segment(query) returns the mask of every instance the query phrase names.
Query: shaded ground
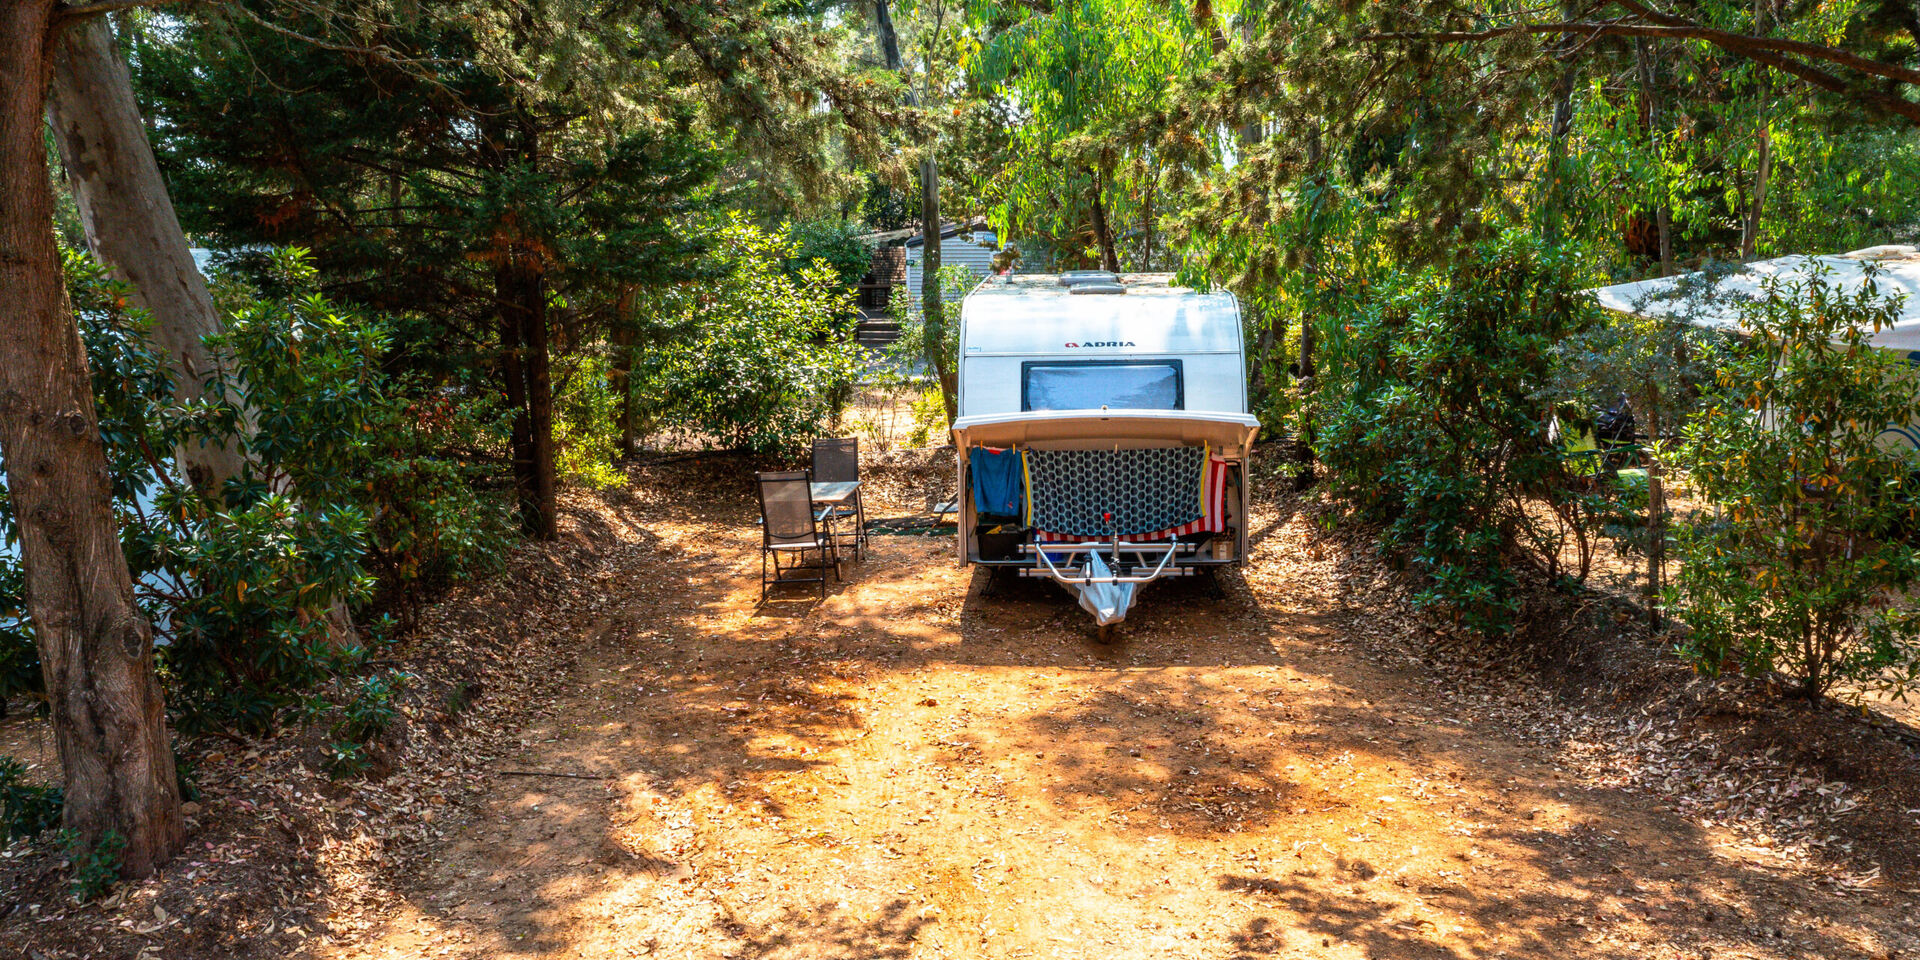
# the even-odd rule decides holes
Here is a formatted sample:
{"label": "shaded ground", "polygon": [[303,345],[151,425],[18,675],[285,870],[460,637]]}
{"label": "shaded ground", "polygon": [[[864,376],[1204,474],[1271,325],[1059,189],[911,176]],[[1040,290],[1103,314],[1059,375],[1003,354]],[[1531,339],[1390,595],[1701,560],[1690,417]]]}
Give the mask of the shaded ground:
{"label": "shaded ground", "polygon": [[[757,536],[745,487],[690,485],[681,470],[637,470],[638,495],[617,501],[604,536],[646,536],[597,586],[605,610],[568,637],[580,656],[570,691],[482,780],[453,831],[367,881],[400,892],[371,929],[307,941],[316,957],[1589,957],[1897,957],[1920,951],[1911,856],[1915,812],[1814,772],[1774,758],[1751,764],[1661,717],[1582,717],[1523,669],[1424,662],[1389,580],[1327,539],[1285,499],[1260,507],[1253,560],[1218,599],[1197,584],[1155,585],[1112,648],[1093,643],[1083,615],[1052,586],[1016,583],[989,597],[986,579],[953,563],[948,539],[883,537],[828,600],[757,605]],[[882,473],[874,512],[921,508],[925,492]],[[1784,777],[1796,777],[1776,799],[1734,808],[1715,800]]]}

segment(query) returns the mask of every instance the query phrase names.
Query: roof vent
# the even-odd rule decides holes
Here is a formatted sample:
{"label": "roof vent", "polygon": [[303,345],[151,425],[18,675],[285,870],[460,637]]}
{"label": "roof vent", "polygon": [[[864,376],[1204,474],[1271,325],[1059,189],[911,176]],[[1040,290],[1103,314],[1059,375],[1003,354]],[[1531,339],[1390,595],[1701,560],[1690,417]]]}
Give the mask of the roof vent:
{"label": "roof vent", "polygon": [[1070,287],[1088,283],[1118,284],[1120,280],[1118,274],[1108,271],[1079,270],[1063,272],[1059,277],[1060,284]]}
{"label": "roof vent", "polygon": [[1126,293],[1126,288],[1119,283],[1097,282],[1082,282],[1073,284],[1069,288],[1069,293],[1073,295],[1117,295]]}

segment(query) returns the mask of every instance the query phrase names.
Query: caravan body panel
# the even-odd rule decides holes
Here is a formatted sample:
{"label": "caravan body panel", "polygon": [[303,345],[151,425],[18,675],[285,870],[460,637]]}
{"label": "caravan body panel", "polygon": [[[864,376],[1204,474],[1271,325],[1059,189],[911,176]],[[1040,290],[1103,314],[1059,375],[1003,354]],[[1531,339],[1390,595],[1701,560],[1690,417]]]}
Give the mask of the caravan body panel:
{"label": "caravan body panel", "polygon": [[1240,561],[1246,551],[1246,461],[1260,424],[1248,411],[1245,349],[1238,303],[1230,294],[1198,292],[1170,285],[1170,275],[1128,274],[1092,285],[1107,292],[1075,291],[1081,278],[1040,275],[990,279],[970,293],[963,306],[959,334],[958,417],[952,428],[959,464],[959,557],[965,562],[1012,566],[1033,566],[1033,555],[982,556],[965,452],[972,446],[1072,449],[1204,446],[1231,464],[1228,510],[1230,533],[1180,561],[1187,568]]}

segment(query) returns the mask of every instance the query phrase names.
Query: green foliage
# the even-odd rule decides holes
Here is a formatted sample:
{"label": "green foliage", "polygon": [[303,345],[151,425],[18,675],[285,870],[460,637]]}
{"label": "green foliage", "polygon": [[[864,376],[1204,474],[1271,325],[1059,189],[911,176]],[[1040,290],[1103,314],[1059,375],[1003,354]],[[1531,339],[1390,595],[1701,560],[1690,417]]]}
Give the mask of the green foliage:
{"label": "green foliage", "polygon": [[905,444],[910,447],[925,447],[934,444],[937,438],[940,442],[946,442],[946,423],[945,400],[938,384],[933,384],[920,391],[917,397],[910,403],[911,425]]}
{"label": "green foliage", "polygon": [[1882,443],[1891,427],[1906,428],[1920,417],[1920,382],[1903,359],[1868,344],[1872,333],[1891,325],[1899,314],[1896,300],[1879,298],[1873,282],[1851,293],[1817,275],[1800,284],[1768,283],[1765,297],[1743,309],[1742,327],[1751,335],[1734,348],[1700,415],[1687,425],[1678,455],[1701,496],[1716,505],[1715,516],[1682,527],[1679,543],[1684,562],[1671,594],[1690,628],[1680,651],[1708,672],[1734,668],[1761,677],[1778,671],[1797,681],[1799,694],[1818,698],[1838,683],[1900,693],[1920,678],[1920,614],[1895,599],[1920,579],[1920,557],[1906,539],[1920,515],[1916,506],[1910,445]]}
{"label": "green foliage", "polygon": [[63,806],[63,791],[58,787],[23,783],[26,767],[15,758],[0,756],[0,835],[9,840],[35,836],[59,825]]}
{"label": "green foliage", "polygon": [[[24,572],[17,554],[0,550],[0,706],[11,698],[24,696],[38,697],[43,689],[43,680],[34,646],[30,622],[25,604]],[[7,524],[6,541],[17,542],[11,527],[12,511],[5,503],[6,491],[0,488],[0,523]]]}
{"label": "green foliage", "polygon": [[856,291],[859,283],[872,268],[873,249],[858,237],[866,231],[852,221],[821,219],[795,222],[787,228],[795,247],[794,253],[783,262],[783,270],[798,282],[804,270],[822,262],[832,270],[839,286],[850,295]]}
{"label": "green foliage", "polygon": [[[1365,517],[1385,524],[1382,548],[1412,561],[1426,582],[1415,601],[1469,630],[1492,633],[1507,630],[1519,609],[1520,567],[1525,564],[1557,578],[1560,549],[1568,538],[1585,539],[1592,524],[1591,511],[1571,489],[1564,453],[1547,440],[1546,405],[1539,396],[1551,383],[1554,344],[1586,322],[1581,305],[1567,289],[1565,260],[1517,233],[1477,246],[1456,265],[1388,278],[1377,291],[1361,291],[1348,313],[1331,317],[1321,326],[1327,349],[1317,399],[1324,429],[1318,447],[1333,493]],[[1550,505],[1554,522],[1544,521],[1526,508],[1536,499]]]}
{"label": "green foliage", "polygon": [[332,736],[364,744],[383,734],[400,713],[394,697],[411,683],[412,676],[403,672],[390,671],[363,677],[347,703],[341,707],[339,718],[331,728]]}
{"label": "green foliage", "polygon": [[[69,258],[70,286],[87,345],[123,543],[136,584],[136,599],[153,624],[169,706],[188,733],[219,727],[263,732],[300,693],[361,662],[368,650],[342,633],[340,613],[372,601],[377,586],[396,606],[411,607],[426,591],[495,566],[507,542],[502,508],[474,490],[474,469],[441,454],[442,444],[470,444],[487,430],[440,395],[383,372],[387,328],[309,293],[313,272],[296,252],[271,258],[272,278],[285,295],[266,299],[232,284],[219,289],[229,328],[218,345],[229,363],[210,375],[210,399],[189,407],[175,402],[166,367],[146,337],[146,317],[126,310],[124,293],[83,256]],[[181,481],[172,454],[182,446],[205,442],[240,444],[249,455],[248,467],[214,499]],[[251,431],[242,433],[242,401],[257,413]],[[18,591],[5,594],[8,607],[22,609]]]}
{"label": "green foliage", "polygon": [[1019,11],[991,33],[977,56],[964,57],[976,83],[990,85],[1020,108],[1019,122],[1007,124],[1012,142],[1000,150],[991,193],[996,218],[1025,245],[1053,248],[1068,265],[1100,263],[1099,229],[1104,226],[1125,268],[1145,271],[1167,261],[1155,207],[1168,202],[1162,191],[1169,153],[1140,144],[1140,131],[1165,122],[1170,78],[1199,68],[1210,49],[1204,26],[1185,14],[1170,16],[1162,4],[1137,0],[1065,0]]}
{"label": "green foliage", "polygon": [[614,417],[621,399],[609,383],[609,361],[597,355],[585,355],[578,358],[555,398],[556,473],[562,482],[595,489],[606,489],[624,484],[626,477],[614,464],[620,455],[620,438]]}
{"label": "green foliage", "polygon": [[108,891],[119,878],[120,856],[127,844],[125,837],[115,830],[107,829],[90,846],[83,843],[77,831],[65,828],[58,835],[59,844],[66,853],[70,869],[69,890],[75,903],[87,903]]}
{"label": "green foliage", "polygon": [[941,267],[937,275],[943,294],[939,312],[930,324],[921,298],[913,295],[904,284],[892,288],[888,315],[898,323],[899,337],[886,348],[890,359],[900,370],[933,369],[936,356],[944,360],[948,370],[958,370],[960,302],[979,280],[966,266],[949,264]]}
{"label": "green foliage", "polygon": [[331,778],[346,779],[362,775],[372,767],[374,760],[368,749],[372,742],[384,735],[401,713],[396,696],[410,685],[413,676],[400,671],[388,671],[362,677],[352,685],[346,701],[336,707],[317,697],[309,709],[315,714],[332,717],[328,729],[328,740],[321,749],[324,768]]}
{"label": "green foliage", "polygon": [[640,352],[634,375],[642,404],[657,423],[714,444],[764,453],[793,453],[827,428],[846,401],[846,389],[861,370],[865,354],[851,341],[854,323],[848,296],[829,267],[804,266],[796,279],[781,268],[797,247],[787,232],[770,233],[738,219],[722,230],[715,254],[721,269],[713,279],[674,286],[655,295],[650,305],[659,347]]}

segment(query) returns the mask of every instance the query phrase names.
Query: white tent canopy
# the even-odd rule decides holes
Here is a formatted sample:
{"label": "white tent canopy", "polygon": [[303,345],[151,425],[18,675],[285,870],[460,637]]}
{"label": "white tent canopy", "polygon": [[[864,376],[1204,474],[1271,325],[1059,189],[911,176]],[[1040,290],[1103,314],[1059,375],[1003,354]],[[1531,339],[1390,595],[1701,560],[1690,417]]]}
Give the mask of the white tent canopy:
{"label": "white tent canopy", "polygon": [[1882,246],[1839,255],[1795,255],[1751,263],[1719,279],[1713,290],[1712,302],[1692,302],[1675,294],[1686,282],[1704,283],[1704,275],[1697,273],[1601,287],[1590,290],[1603,307],[1621,313],[1651,317],[1667,317],[1705,327],[1738,330],[1739,315],[1733,299],[1763,299],[1769,279],[1790,286],[1806,282],[1816,272],[1823,272],[1826,283],[1851,294],[1866,286],[1869,263],[1878,268],[1873,279],[1878,295],[1902,300],[1896,323],[1870,336],[1870,343],[1885,349],[1920,352],[1920,249],[1908,246]]}

